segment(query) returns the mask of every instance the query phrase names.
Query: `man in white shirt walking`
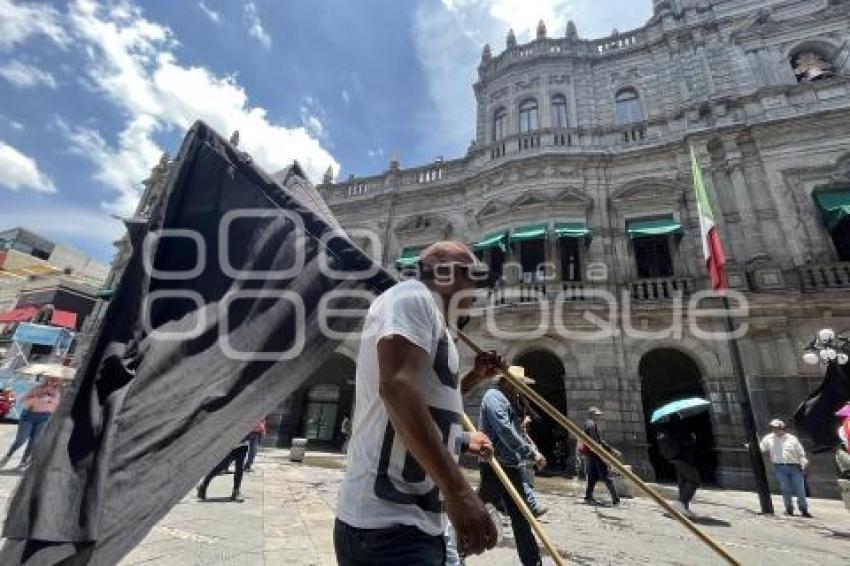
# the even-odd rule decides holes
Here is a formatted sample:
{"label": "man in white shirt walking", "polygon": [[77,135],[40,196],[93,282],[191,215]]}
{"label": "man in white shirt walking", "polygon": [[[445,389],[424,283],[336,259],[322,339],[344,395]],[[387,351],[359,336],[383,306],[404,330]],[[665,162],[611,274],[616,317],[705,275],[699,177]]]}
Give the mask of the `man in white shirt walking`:
{"label": "man in white shirt walking", "polygon": [[493,450],[489,439],[482,433],[465,434],[460,420],[463,413],[462,395],[497,374],[497,361],[485,355],[477,357],[474,369],[461,380],[458,375],[459,356],[446,325],[451,300],[458,299],[460,309],[470,305],[472,297],[464,293],[476,288],[478,270],[475,255],[460,242],[439,242],[425,249],[420,256],[420,278],[403,281],[379,296],[371,306],[364,322],[356,370],[356,403],[348,455],[348,469],[340,490],[334,536],[337,560],[340,566],[392,565],[405,566],[443,566],[446,557],[444,537],[447,516],[451,520],[461,555],[477,554],[496,545],[496,528],[488,513],[457,465],[458,453],[488,454]]}
{"label": "man in white shirt walking", "polygon": [[804,448],[795,435],[786,432],[784,422],[778,419],[774,419],[769,424],[772,432],[766,435],[762,440],[760,444],[761,451],[769,454],[783,497],[787,515],[794,515],[793,497],[797,496],[797,505],[803,517],[810,518],[805,491],[805,483],[803,473],[808,464]]}

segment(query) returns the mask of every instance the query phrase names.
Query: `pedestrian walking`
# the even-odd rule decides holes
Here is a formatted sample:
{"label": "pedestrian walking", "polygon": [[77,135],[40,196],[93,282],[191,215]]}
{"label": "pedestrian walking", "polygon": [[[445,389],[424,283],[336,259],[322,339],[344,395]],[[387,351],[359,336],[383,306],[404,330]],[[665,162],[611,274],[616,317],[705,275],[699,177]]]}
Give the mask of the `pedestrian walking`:
{"label": "pedestrian walking", "polygon": [[804,472],[808,465],[804,448],[796,436],[786,431],[785,423],[779,419],[773,419],[769,424],[771,432],[764,437],[760,443],[761,451],[769,454],[777,480],[781,490],[786,510],[785,514],[790,516],[794,515],[793,497],[797,497],[797,507],[803,517],[810,518],[805,490]]}
{"label": "pedestrian walking", "polygon": [[[583,450],[586,463],[586,472],[587,480],[584,501],[588,504],[597,505],[601,504],[593,496],[595,486],[598,481],[603,481],[610,494],[612,505],[620,505],[620,499],[609,473],[608,467],[602,459],[587,447],[583,445]],[[619,458],[622,454],[604,441],[598,421],[604,413],[596,407],[589,407],[588,412],[588,418],[584,426],[584,432],[593,440],[599,444],[606,450]]]}
{"label": "pedestrian walking", "polygon": [[20,416],[16,436],[12,444],[4,456],[0,460],[0,469],[6,466],[11,458],[18,449],[26,443],[26,447],[23,456],[18,466],[21,470],[28,466],[35,446],[53,414],[58,406],[61,395],[61,380],[54,377],[45,377],[42,383],[33,388],[21,397],[20,401],[24,408]]}
{"label": "pedestrian walking", "polygon": [[529,443],[533,448],[535,453],[534,457],[530,459],[525,459],[522,461],[521,470],[523,482],[523,492],[529,508],[535,517],[540,517],[548,511],[547,507],[540,504],[537,499],[534,491],[536,463],[542,455],[529,433],[529,427],[532,420],[531,417],[526,415],[522,420],[520,427],[521,433],[525,441]]}
{"label": "pedestrian walking", "polygon": [[459,380],[459,355],[445,323],[455,317],[448,305],[466,308],[472,303],[471,293],[483,272],[470,249],[460,242],[437,242],[421,252],[417,277],[400,282],[373,301],[364,321],[356,369],[356,399],[347,471],[340,488],[334,532],[334,543],[338,565],[403,564],[407,566],[443,566],[446,556],[444,535],[450,518],[460,555],[478,554],[496,544],[496,529],[483,503],[478,499],[457,464],[459,453],[488,454],[493,448],[485,434],[462,432],[463,395],[496,374],[500,361],[489,353],[477,356],[472,371]]}
{"label": "pedestrian walking", "polygon": [[[495,458],[519,494],[524,492],[524,485],[521,467],[524,460],[533,460],[541,468],[546,465],[546,460],[524,437],[517,427],[515,416],[515,401],[519,394],[511,382],[502,376],[498,383],[498,387],[492,388],[485,393],[481,404],[479,428],[492,440]],[[495,501],[501,504],[510,518],[518,555],[523,566],[541,564],[540,553],[531,526],[499,480],[492,468],[487,462],[480,462],[480,495],[485,502]],[[511,366],[510,370],[513,375],[523,378],[528,384],[534,381],[524,377],[524,368],[517,366]]]}
{"label": "pedestrian walking", "polygon": [[689,518],[693,518],[694,514],[690,509],[690,503],[701,484],[701,477],[697,464],[696,453],[698,442],[689,420],[681,418],[679,414],[672,414],[669,419],[657,424],[656,437],[659,454],[673,465],[676,471],[678,490],[678,498],[676,505],[678,511]]}
{"label": "pedestrian walking", "polygon": [[245,472],[251,472],[256,455],[258,451],[258,447],[261,440],[266,434],[267,430],[265,418],[259,420],[248,436],[248,452],[246,458],[244,469]]}
{"label": "pedestrian walking", "polygon": [[340,427],[340,431],[344,438],[344,441],[342,447],[342,453],[347,454],[349,444],[352,432],[352,423],[349,415],[345,415],[341,423]]}
{"label": "pedestrian walking", "polygon": [[231,464],[234,464],[233,485],[230,500],[239,503],[244,502],[244,498],[241,493],[241,486],[244,470],[249,449],[249,434],[215,466],[207,475],[197,489],[197,497],[201,500],[206,500],[208,486],[215,477],[226,472]]}

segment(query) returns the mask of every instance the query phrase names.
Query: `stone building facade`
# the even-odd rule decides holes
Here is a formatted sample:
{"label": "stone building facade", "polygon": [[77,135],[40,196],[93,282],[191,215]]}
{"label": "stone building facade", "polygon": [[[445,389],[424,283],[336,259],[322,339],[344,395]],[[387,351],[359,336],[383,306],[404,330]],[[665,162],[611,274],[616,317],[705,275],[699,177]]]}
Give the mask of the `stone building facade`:
{"label": "stone building facade", "polygon": [[[475,139],[464,157],[403,169],[395,159],[382,174],[336,182],[328,174],[317,189],[350,235],[385,266],[403,273],[422,247],[443,237],[467,241],[499,277],[465,329],[483,348],[497,350],[537,380],[534,387],[574,420],[581,420],[591,404],[604,409],[606,436],[644,478],[668,480],[672,472],[657,456],[648,415],[664,401],[696,394],[712,400],[710,413],[696,420],[706,481],[725,487],[752,487],[737,384],[728,342],[703,336],[689,322],[689,304],[708,286],[691,175],[691,149],[701,169],[726,255],[729,282],[748,306],[736,323],[747,325],[739,343],[760,433],[772,417],[789,419],[798,403],[821,382],[822,370],[801,363],[802,348],[823,325],[850,334],[850,46],[850,3],[846,0],[653,0],[654,16],[641,28],[599,39],[583,39],[571,21],[562,33],[549,34],[541,21],[535,40],[519,45],[511,32],[501,53],[485,45],[474,86],[477,109]],[[269,416],[269,444],[284,445],[298,435],[328,446],[342,446],[341,422],[352,410],[357,343],[345,343],[303,387]],[[538,414],[531,431],[555,471],[570,471],[575,446],[544,416]],[[127,221],[130,234],[146,216],[167,182],[170,163],[165,155],[148,180],[135,217]],[[830,456],[814,455],[810,483],[815,494],[837,495]],[[131,251],[130,237],[123,237],[107,285],[117,282]],[[723,319],[708,318],[698,324],[701,330],[723,330]],[[481,392],[467,400],[467,412],[476,417]],[[105,307],[87,322],[88,333],[94,332]],[[466,365],[472,357],[460,348]]]}
{"label": "stone building facade", "polygon": [[[385,266],[402,269],[415,260],[417,250],[438,239],[452,238],[474,243],[477,253],[502,276],[466,330],[485,348],[500,351],[537,380],[535,387],[577,421],[592,404],[604,409],[607,436],[645,478],[667,479],[672,472],[657,458],[647,417],[661,402],[687,395],[708,396],[713,406],[697,430],[707,448],[701,456],[708,481],[722,486],[753,487],[729,343],[699,336],[687,323],[682,330],[672,329],[680,308],[708,285],[692,183],[690,147],[701,168],[726,254],[729,284],[746,298],[746,333],[739,341],[760,433],[772,417],[789,419],[798,403],[820,382],[822,371],[803,364],[799,354],[822,325],[850,331],[850,225],[843,211],[850,197],[850,3],[837,0],[654,0],[654,14],[644,27],[598,39],[583,39],[572,22],[552,36],[541,21],[535,40],[519,45],[511,32],[502,51],[484,46],[474,89],[477,106],[476,137],[464,157],[404,169],[394,160],[383,174],[335,182],[328,176],[318,189],[345,228]],[[338,423],[350,410],[355,345],[347,346],[272,418],[281,443],[296,434],[339,442]],[[555,468],[571,466],[573,446],[542,416],[532,430]],[[815,455],[810,481],[815,494],[836,494],[831,457]],[[576,337],[575,333],[596,331],[606,319],[614,330],[598,337]],[[723,329],[723,320],[710,318],[703,328]],[[468,400],[467,411],[475,415],[479,396]]]}

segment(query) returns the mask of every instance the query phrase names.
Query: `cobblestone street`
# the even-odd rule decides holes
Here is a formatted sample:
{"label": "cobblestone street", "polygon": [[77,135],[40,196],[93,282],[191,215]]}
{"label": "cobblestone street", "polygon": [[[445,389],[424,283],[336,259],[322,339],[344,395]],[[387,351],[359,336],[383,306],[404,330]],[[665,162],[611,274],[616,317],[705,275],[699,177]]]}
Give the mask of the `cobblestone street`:
{"label": "cobblestone street", "polygon": [[[231,476],[221,476],[212,482],[206,502],[199,502],[192,492],[155,527],[141,545],[124,560],[123,565],[225,565],[334,564],[332,538],[334,504],[344,462],[340,455],[312,454],[304,464],[290,463],[285,450],[265,450],[259,454],[254,473],[247,474],[242,488],[247,500],[242,504],[228,502]],[[559,479],[545,479],[540,482],[541,499],[551,510],[544,518],[545,528],[571,564],[718,564],[718,558],[677,524],[663,515],[650,500],[640,497],[628,500],[622,508],[594,508],[581,504],[578,484]],[[839,501],[813,499],[811,506],[815,519],[757,516],[757,498],[751,493],[703,490],[699,492],[693,509],[703,517],[702,526],[744,564],[846,564],[850,549],[850,515]],[[472,566],[506,566],[518,563],[508,536],[499,548],[467,562]],[[7,502],[20,475],[10,467],[0,475],[0,496]],[[15,426],[3,424],[0,428],[0,447],[11,441]],[[781,510],[781,500],[775,496],[775,505]]]}

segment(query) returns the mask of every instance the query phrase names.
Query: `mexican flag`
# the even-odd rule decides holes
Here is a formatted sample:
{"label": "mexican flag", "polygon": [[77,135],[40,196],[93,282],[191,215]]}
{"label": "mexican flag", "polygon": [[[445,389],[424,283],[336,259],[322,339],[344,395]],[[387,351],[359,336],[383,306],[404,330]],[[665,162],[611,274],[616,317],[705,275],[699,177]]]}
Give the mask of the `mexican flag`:
{"label": "mexican flag", "polygon": [[704,184],[701,170],[692,146],[690,148],[693,181],[698,209],[701,233],[701,239],[704,255],[713,290],[718,290],[728,288],[724,269],[725,257]]}

